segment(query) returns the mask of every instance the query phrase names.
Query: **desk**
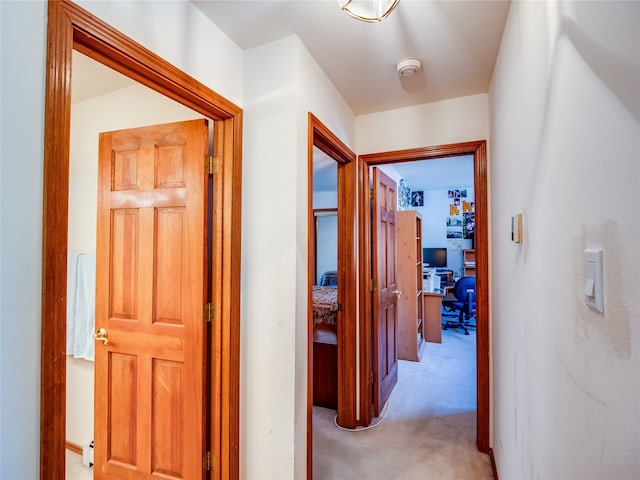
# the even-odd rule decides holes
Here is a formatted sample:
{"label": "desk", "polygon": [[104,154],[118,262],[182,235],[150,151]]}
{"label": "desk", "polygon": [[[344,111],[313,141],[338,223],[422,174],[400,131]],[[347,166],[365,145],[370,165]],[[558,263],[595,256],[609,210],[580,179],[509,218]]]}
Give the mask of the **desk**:
{"label": "desk", "polygon": [[436,271],[436,275],[437,275],[441,277],[441,282],[452,282],[453,272],[454,271],[448,270],[445,271]]}
{"label": "desk", "polygon": [[441,313],[443,293],[423,291],[424,307],[423,313],[424,317],[424,327],[423,334],[426,341],[434,343],[441,343],[442,318]]}

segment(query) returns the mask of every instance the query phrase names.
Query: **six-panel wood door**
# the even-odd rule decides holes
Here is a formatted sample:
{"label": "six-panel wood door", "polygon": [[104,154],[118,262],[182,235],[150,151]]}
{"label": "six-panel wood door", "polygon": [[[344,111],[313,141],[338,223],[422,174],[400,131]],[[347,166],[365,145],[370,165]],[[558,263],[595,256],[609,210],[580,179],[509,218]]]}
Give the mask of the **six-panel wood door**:
{"label": "six-panel wood door", "polygon": [[204,165],[207,148],[207,123],[205,119],[104,133],[100,134],[98,188],[96,328],[106,328],[108,343],[97,341],[95,361],[95,479],[199,479],[203,477],[203,459],[205,452],[205,325],[203,314],[207,284],[207,176]]}
{"label": "six-panel wood door", "polygon": [[388,399],[397,382],[398,374],[398,355],[397,348],[398,312],[397,307],[399,294],[396,273],[396,236],[395,215],[397,202],[396,183],[377,168],[373,168],[372,235],[372,264],[374,277],[373,308],[373,333],[374,363],[373,394],[374,416],[378,416]]}

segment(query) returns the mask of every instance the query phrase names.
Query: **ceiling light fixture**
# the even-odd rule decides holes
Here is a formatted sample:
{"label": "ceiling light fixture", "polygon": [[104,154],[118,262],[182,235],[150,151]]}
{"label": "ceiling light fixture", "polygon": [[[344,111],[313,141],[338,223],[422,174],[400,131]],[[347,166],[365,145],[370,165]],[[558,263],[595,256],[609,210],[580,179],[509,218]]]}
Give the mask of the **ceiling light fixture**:
{"label": "ceiling light fixture", "polygon": [[418,58],[408,57],[400,60],[397,64],[397,71],[398,75],[405,77],[411,76],[418,72],[421,68],[421,62]]}
{"label": "ceiling light fixture", "polygon": [[337,0],[340,8],[354,18],[366,22],[378,22],[387,17],[396,6],[400,0]]}

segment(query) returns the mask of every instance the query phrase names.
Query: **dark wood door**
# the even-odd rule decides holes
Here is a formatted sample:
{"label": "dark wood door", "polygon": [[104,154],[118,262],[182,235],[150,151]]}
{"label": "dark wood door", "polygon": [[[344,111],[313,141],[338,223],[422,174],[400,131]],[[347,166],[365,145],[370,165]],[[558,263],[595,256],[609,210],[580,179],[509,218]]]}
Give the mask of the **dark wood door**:
{"label": "dark wood door", "polygon": [[396,234],[395,215],[397,202],[396,183],[377,168],[373,168],[372,233],[373,299],[373,396],[374,416],[378,416],[388,399],[397,382],[398,372],[397,334],[398,320],[397,316],[398,290],[396,274]]}
{"label": "dark wood door", "polygon": [[205,171],[208,129],[206,119],[104,133],[100,134],[98,186],[96,328],[105,330],[107,342],[97,341],[95,368],[95,478],[149,479],[153,478],[202,479],[206,445],[205,434],[205,324],[203,316],[207,284],[207,236],[208,175]]}

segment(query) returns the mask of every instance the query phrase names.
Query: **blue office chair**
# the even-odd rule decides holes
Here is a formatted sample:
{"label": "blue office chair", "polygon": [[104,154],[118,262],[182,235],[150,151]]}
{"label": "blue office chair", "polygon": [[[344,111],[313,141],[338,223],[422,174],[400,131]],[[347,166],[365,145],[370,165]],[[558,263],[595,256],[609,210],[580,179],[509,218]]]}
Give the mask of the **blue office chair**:
{"label": "blue office chair", "polygon": [[[457,321],[451,320],[446,320],[443,324],[443,329],[445,330],[450,327],[455,328],[463,328],[465,335],[469,334],[467,327],[476,327],[469,322],[471,318],[475,317],[476,304],[475,299],[476,285],[476,281],[475,277],[462,277],[456,283],[454,288],[453,295],[448,295],[444,297],[442,302],[445,312],[442,316],[457,317]],[[457,310],[459,314],[452,314],[446,312],[456,312]]]}

